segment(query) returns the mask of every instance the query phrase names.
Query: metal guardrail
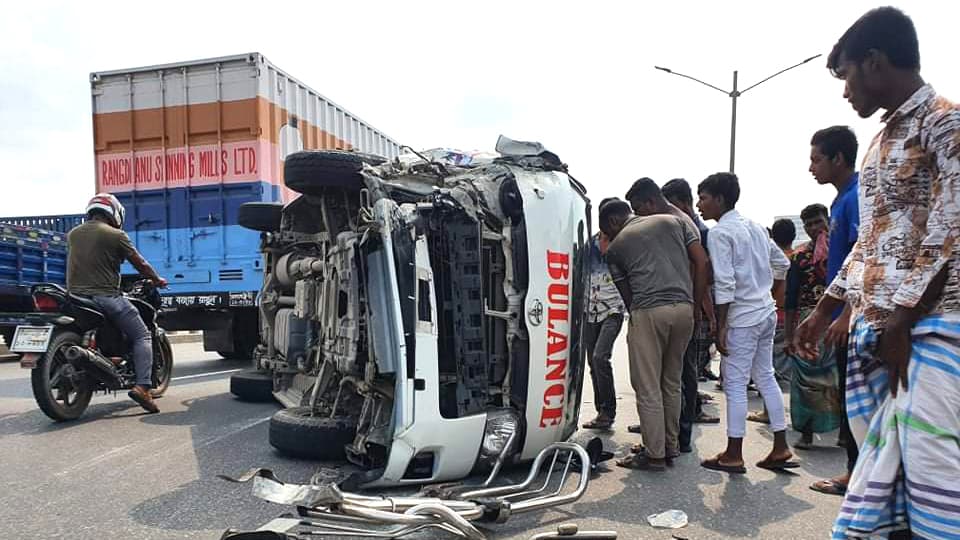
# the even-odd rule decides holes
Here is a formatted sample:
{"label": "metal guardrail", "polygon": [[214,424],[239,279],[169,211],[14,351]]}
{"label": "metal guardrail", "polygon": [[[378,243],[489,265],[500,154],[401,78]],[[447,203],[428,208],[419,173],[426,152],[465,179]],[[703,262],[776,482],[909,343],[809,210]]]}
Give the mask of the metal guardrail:
{"label": "metal guardrail", "polygon": [[9,224],[40,229],[47,231],[66,233],[74,227],[84,222],[87,217],[83,214],[72,214],[70,215],[25,216],[0,217],[0,223],[4,223]]}

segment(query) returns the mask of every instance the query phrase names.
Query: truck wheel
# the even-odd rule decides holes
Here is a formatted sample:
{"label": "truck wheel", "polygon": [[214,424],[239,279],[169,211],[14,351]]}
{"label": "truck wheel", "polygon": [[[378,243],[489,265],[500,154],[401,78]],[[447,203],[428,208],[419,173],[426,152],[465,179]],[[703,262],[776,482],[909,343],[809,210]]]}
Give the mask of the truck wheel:
{"label": "truck wheel", "polygon": [[283,203],[248,202],[241,205],[238,211],[238,223],[243,227],[253,230],[263,232],[272,232],[279,231],[281,226]]}
{"label": "truck wheel", "polygon": [[255,370],[248,370],[231,375],[230,383],[230,390],[239,400],[249,402],[269,402],[274,400],[273,391],[273,379],[271,374]]}
{"label": "truck wheel", "polygon": [[345,460],[345,447],[353,442],[357,428],[355,419],[343,417],[314,416],[311,407],[297,407],[278,411],[271,419],[269,431],[269,443],[281,453],[293,457],[322,460]]}
{"label": "truck wheel", "polygon": [[360,173],[364,164],[377,165],[384,163],[385,159],[375,155],[344,151],[304,151],[293,153],[286,157],[284,167],[284,177],[287,187],[299,193],[310,195],[321,195],[324,189],[329,187],[361,189],[364,185]]}

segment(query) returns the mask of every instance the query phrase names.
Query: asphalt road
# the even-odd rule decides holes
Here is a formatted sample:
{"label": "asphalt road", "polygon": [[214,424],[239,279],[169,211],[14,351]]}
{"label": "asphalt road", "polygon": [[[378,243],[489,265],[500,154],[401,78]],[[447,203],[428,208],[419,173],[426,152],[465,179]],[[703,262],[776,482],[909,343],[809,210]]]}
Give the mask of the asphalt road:
{"label": "asphalt road", "polygon": [[[159,401],[160,415],[146,415],[124,395],[96,397],[82,420],[67,424],[53,424],[37,408],[30,392],[29,375],[14,362],[0,362],[0,479],[0,522],[6,526],[0,537],[7,539],[68,538],[72,540],[115,538],[168,539],[217,539],[226,528],[256,529],[289,509],[252,498],[248,485],[232,485],[215,478],[219,474],[237,475],[253,467],[268,467],[286,481],[307,483],[323,464],[280,457],[267,444],[268,420],[276,405],[240,403],[229,394],[229,373],[245,366],[202,351],[198,344],[175,345],[175,378],[166,396]],[[842,500],[808,490],[811,481],[843,470],[844,452],[832,446],[836,433],[819,437],[820,450],[795,453],[804,461],[795,474],[779,474],[751,467],[747,475],[731,477],[699,468],[699,459],[720,452],[725,441],[723,424],[697,427],[694,454],[681,457],[675,467],[664,473],[629,471],[610,465],[592,479],[585,497],[568,507],[512,518],[507,524],[486,529],[490,539],[524,539],[567,522],[577,522],[582,529],[614,529],[622,539],[648,538],[659,539],[758,538],[825,539]],[[639,438],[625,430],[637,418],[626,373],[626,353],[622,338],[615,351],[619,413],[614,431],[600,433],[608,449],[623,453]],[[644,521],[647,515],[671,509],[684,510],[690,522],[686,528],[670,531],[653,529]],[[762,425],[750,425],[745,451],[749,464],[761,459],[772,438]],[[592,396],[586,383],[583,419],[593,415]],[[709,382],[700,387],[715,394],[722,408],[722,397]],[[585,441],[596,434],[580,431],[577,440]],[[437,532],[417,538],[440,538]],[[759,399],[752,397],[753,408],[759,408]]]}

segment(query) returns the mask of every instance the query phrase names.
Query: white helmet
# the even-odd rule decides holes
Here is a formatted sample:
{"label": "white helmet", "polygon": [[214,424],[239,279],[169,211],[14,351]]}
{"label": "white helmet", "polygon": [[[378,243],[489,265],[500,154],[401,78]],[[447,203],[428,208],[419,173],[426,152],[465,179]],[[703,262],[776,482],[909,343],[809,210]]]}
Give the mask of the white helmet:
{"label": "white helmet", "polygon": [[122,228],[125,216],[125,210],[123,206],[114,195],[107,193],[97,193],[89,202],[86,208],[86,213],[89,215],[92,210],[100,210],[111,218],[114,226],[118,228]]}

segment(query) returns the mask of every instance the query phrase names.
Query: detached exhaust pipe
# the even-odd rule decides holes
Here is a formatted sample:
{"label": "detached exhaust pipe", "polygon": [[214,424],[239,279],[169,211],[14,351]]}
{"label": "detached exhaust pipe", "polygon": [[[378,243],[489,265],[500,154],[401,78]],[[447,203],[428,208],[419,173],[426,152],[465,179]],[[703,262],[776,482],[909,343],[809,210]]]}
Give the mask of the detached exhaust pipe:
{"label": "detached exhaust pipe", "polygon": [[[299,519],[297,525],[310,528],[299,534],[332,538],[340,537],[401,538],[427,528],[444,530],[466,540],[485,540],[486,536],[473,523],[482,521],[504,523],[513,515],[542,510],[575,502],[585,493],[590,479],[591,457],[579,443],[555,442],[545,448],[537,455],[526,479],[521,483],[490,487],[496,473],[477,489],[465,492],[461,489],[429,488],[412,497],[374,497],[341,491],[335,484],[303,485],[282,483],[267,469],[253,469],[239,478],[219,477],[232,482],[246,482],[252,480],[254,496],[271,502],[298,506]],[[604,540],[616,539],[616,532],[579,532],[575,527],[563,526],[557,535]],[[580,477],[575,489],[565,489],[568,479],[575,474]],[[553,475],[557,465],[562,465],[562,474]],[[536,480],[545,475],[542,485]],[[531,489],[535,482],[540,488]],[[537,538],[555,538],[551,535]]]}
{"label": "detached exhaust pipe", "polygon": [[123,383],[112,362],[97,352],[80,346],[73,345],[65,349],[64,355],[69,362],[83,362],[92,367],[94,376],[112,388],[120,388]]}

